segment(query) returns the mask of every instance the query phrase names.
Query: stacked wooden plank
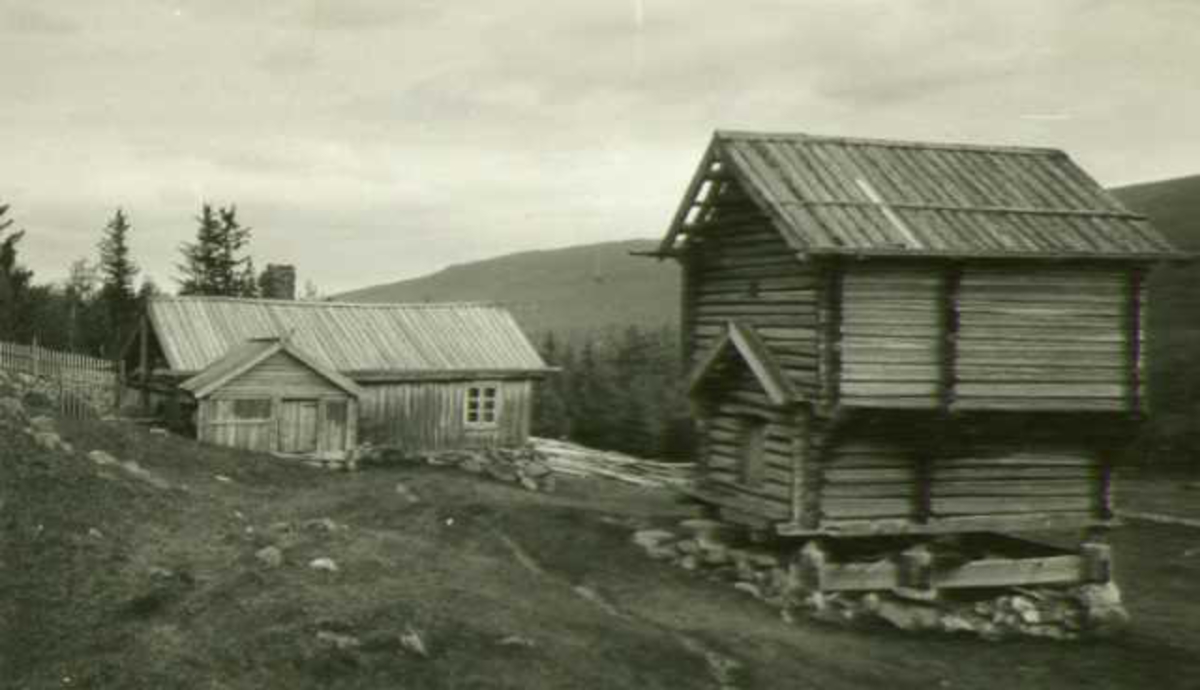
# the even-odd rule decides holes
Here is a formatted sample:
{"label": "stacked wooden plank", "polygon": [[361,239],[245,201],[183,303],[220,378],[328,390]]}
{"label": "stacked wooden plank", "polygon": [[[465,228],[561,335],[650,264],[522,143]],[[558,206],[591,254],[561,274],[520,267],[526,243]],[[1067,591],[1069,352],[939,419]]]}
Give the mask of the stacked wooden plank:
{"label": "stacked wooden plank", "polygon": [[943,330],[939,301],[942,276],[924,266],[849,266],[841,282],[840,359],[841,387],[838,400],[843,404],[864,407],[911,408],[933,408],[939,403]]}
{"label": "stacked wooden plank", "polygon": [[1027,266],[1018,268],[970,267],[963,272],[958,297],[958,326],[955,369],[954,402],[955,409],[1096,410],[1123,411],[1131,407],[1130,389],[1136,357],[1140,359],[1141,341],[1134,353],[1129,339],[1142,337],[1139,329],[1129,323],[1131,298],[1128,269],[1070,268],[1059,267],[1035,269]]}
{"label": "stacked wooden plank", "polygon": [[530,442],[536,452],[555,473],[579,477],[601,477],[646,487],[683,486],[691,483],[696,468],[693,463],[671,463],[646,460],[610,451],[602,451],[562,441],[531,436]]}

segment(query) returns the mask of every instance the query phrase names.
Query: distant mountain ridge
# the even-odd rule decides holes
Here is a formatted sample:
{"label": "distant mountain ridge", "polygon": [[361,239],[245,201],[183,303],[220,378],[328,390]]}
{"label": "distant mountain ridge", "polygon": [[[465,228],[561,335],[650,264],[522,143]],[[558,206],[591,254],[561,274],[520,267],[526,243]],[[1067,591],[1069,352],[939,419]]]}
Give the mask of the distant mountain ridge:
{"label": "distant mountain ridge", "polygon": [[[630,253],[654,250],[657,239],[637,239],[511,254],[477,262],[455,265],[423,277],[373,286],[337,295],[338,300],[372,302],[405,302],[481,300],[498,302],[509,307],[523,327],[534,336],[549,331],[565,334],[578,334],[597,329],[619,329],[631,325],[650,329],[678,323],[679,272],[675,262],[634,256]],[[1118,198],[1135,210],[1147,214],[1164,233],[1181,248],[1200,252],[1200,175],[1111,189]]]}
{"label": "distant mountain ridge", "polygon": [[578,334],[598,329],[622,329],[631,325],[649,329],[676,324],[680,274],[675,263],[630,254],[654,250],[658,241],[638,239],[516,253],[476,262],[455,265],[423,277],[379,285],[336,295],[335,299],[354,302],[492,301],[508,307],[526,331],[536,336],[549,330],[562,334]]}
{"label": "distant mountain ridge", "polygon": [[1181,249],[1200,252],[1200,175],[1184,177],[1114,188],[1110,190],[1124,203],[1134,210],[1144,214]]}

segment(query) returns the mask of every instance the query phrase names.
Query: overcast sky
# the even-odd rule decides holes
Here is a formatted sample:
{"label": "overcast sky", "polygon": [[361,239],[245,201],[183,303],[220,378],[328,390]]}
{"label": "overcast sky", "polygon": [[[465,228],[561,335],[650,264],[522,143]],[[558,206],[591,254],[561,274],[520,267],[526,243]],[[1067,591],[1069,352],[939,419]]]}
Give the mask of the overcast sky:
{"label": "overcast sky", "polygon": [[660,235],[714,127],[1064,147],[1103,183],[1111,185],[1200,173],[1200,71],[1196,63],[1200,0],[751,0],[712,2],[689,0],[0,0],[0,201],[28,232],[23,255],[41,280],[61,278],[69,261],[91,253],[105,220],[119,204],[133,218],[135,256],[160,285],[171,288],[178,245],[192,236],[200,203],[235,204],[254,231],[253,252],[258,262],[291,262],[326,293],[419,275],[451,264],[521,250]]}

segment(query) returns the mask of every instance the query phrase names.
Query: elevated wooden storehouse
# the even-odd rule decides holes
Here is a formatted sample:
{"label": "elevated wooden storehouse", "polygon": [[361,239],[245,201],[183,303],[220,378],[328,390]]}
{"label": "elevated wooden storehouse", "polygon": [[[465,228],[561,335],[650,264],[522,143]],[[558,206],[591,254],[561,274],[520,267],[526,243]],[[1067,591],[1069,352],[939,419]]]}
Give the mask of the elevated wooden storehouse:
{"label": "elevated wooden storehouse", "polygon": [[[258,446],[293,443],[310,449],[314,440],[309,430],[301,440],[289,439],[286,424],[318,425],[317,451],[322,450],[322,434],[338,431],[320,426],[342,418],[342,406],[331,402],[345,393],[347,425],[358,424],[346,442],[415,453],[465,447],[520,445],[529,437],[532,383],[550,371],[508,312],[499,306],[483,304],[367,304],[203,297],[162,297],[151,300],[127,355],[129,369],[144,388],[168,396],[176,390],[211,402],[198,408],[199,434],[246,434],[238,442]],[[244,384],[280,403],[268,411],[265,403],[221,402],[227,397],[242,397]],[[231,427],[260,424],[274,419],[274,441],[248,431],[232,432]],[[306,389],[293,398],[311,402],[287,407],[294,387]],[[230,381],[224,374],[257,363]]]}
{"label": "elevated wooden storehouse", "polygon": [[282,338],[257,338],[238,345],[199,374],[181,383],[180,388],[191,393],[197,403],[196,426],[198,440],[216,444],[266,452],[327,457],[343,457],[357,445],[358,402],[363,392],[354,382],[323,366]]}
{"label": "elevated wooden storehouse", "polygon": [[[865,535],[917,535],[1105,526],[1111,522],[1110,453],[1145,412],[1145,275],[1155,263],[1181,256],[1142,216],[1128,211],[1060,150],[937,144],[719,131],[711,141],[657,255],[678,260],[683,269],[682,320],[694,408],[702,439],[702,480],[696,495],[732,521],[812,540]],[[1070,564],[1055,577],[1075,577]]]}

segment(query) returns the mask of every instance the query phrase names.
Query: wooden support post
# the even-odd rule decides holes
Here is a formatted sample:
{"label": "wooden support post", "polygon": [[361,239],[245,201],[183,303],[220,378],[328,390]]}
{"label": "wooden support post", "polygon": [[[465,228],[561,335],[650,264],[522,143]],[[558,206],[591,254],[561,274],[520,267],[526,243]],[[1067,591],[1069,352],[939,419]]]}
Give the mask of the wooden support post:
{"label": "wooden support post", "polygon": [[898,578],[900,587],[916,592],[932,594],[933,586],[933,555],[927,545],[919,544],[902,552],[898,558],[899,562]]}
{"label": "wooden support post", "polygon": [[119,414],[123,401],[124,385],[126,374],[125,367],[125,363],[123,359],[118,359],[113,362],[114,387],[113,396],[113,406],[112,413],[115,415]]}
{"label": "wooden support post", "polygon": [[1109,582],[1112,578],[1112,559],[1111,548],[1109,544],[1090,538],[1080,546],[1080,554],[1083,560],[1083,577],[1086,582],[1101,584]]}
{"label": "wooden support post", "polygon": [[1128,308],[1126,328],[1129,374],[1128,378],[1129,396],[1129,410],[1135,417],[1140,417],[1143,412],[1144,403],[1142,396],[1143,375],[1141,368],[1143,355],[1141,341],[1142,334],[1143,306],[1141,302],[1141,295],[1143,279],[1143,269],[1138,267],[1130,270],[1128,277],[1128,293],[1127,304]]}
{"label": "wooden support post", "polygon": [[806,404],[799,407],[795,412],[793,419],[794,429],[791,442],[791,504],[790,519],[793,524],[802,525],[805,507],[806,476],[807,464],[811,461],[808,455],[808,451],[811,428],[811,415],[809,411],[809,406]]}
{"label": "wooden support post", "polygon": [[139,326],[139,370],[141,387],[140,392],[140,403],[143,416],[148,416],[150,412],[150,393],[149,388],[150,382],[148,340],[148,325],[147,320],[144,315]]}
{"label": "wooden support post", "polygon": [[830,414],[837,408],[840,396],[841,356],[842,288],[843,269],[841,265],[835,262],[826,262],[822,268],[823,274],[821,282],[820,307],[819,312],[821,340],[820,347],[823,396],[822,407],[826,414]]}
{"label": "wooden support post", "polygon": [[962,268],[954,263],[943,273],[943,283],[940,295],[939,316],[941,335],[939,358],[939,405],[943,412],[948,413],[954,401],[958,352],[959,312],[958,305],[962,274]]}
{"label": "wooden support post", "polygon": [[40,376],[40,359],[40,349],[37,336],[35,334],[32,338],[31,350],[32,362],[32,373],[35,377]]}
{"label": "wooden support post", "polygon": [[799,553],[797,559],[793,564],[795,572],[791,579],[803,590],[814,592],[819,592],[823,590],[825,569],[828,561],[828,554],[821,540],[814,539],[806,543]]}

